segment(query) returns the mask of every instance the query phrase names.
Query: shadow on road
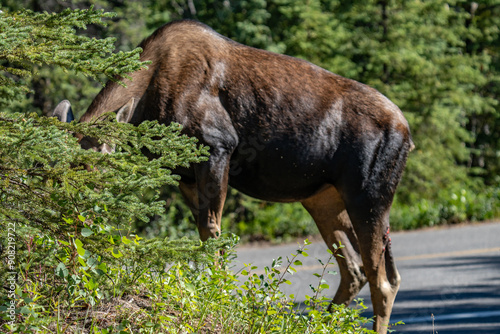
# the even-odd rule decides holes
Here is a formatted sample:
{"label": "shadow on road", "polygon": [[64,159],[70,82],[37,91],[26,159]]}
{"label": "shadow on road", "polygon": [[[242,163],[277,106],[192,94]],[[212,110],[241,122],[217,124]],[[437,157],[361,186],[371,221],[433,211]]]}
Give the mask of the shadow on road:
{"label": "shadow on road", "polygon": [[[496,334],[500,333],[500,256],[493,254],[481,256],[462,257],[434,260],[422,265],[404,265],[401,271],[410,273],[416,270],[429,272],[429,282],[423,282],[422,286],[432,286],[432,288],[425,288],[417,290],[402,290],[398,293],[391,320],[395,322],[402,320],[406,323],[395,328],[397,333],[437,333],[441,334],[454,333],[469,333]],[[432,271],[438,269],[447,268],[447,275],[439,282],[433,281]],[[474,275],[478,276],[474,284],[461,285],[462,277],[468,275]],[[482,272],[490,272],[489,276],[481,276]]]}

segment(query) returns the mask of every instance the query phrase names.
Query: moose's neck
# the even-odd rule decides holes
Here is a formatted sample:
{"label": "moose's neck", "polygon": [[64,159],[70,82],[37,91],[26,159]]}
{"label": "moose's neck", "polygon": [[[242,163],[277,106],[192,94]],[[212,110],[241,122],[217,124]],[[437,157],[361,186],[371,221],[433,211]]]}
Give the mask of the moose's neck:
{"label": "moose's neck", "polygon": [[106,84],[104,88],[100,91],[91,104],[84,115],[81,117],[80,122],[88,122],[92,119],[98,117],[107,112],[115,112],[129,101],[133,97],[138,100],[144,93],[144,88],[140,87],[147,87],[143,81],[147,79],[146,69],[131,74],[132,80],[122,79],[126,86],[126,87],[110,80]]}

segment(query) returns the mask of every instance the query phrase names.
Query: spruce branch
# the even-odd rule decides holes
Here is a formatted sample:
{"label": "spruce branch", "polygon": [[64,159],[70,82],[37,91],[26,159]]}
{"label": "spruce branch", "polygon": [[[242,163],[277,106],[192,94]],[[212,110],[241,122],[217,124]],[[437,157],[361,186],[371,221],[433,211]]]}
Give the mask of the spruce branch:
{"label": "spruce branch", "polygon": [[73,70],[103,83],[101,76],[121,83],[121,78],[129,78],[128,73],[146,68],[147,62],[140,62],[139,58],[142,51],[140,48],[127,52],[113,53],[115,38],[97,39],[78,34],[76,29],[86,29],[87,25],[92,24],[106,26],[106,19],[114,17],[115,13],[107,13],[102,10],[95,10],[93,6],[89,9],[81,10],[68,9],[58,13],[40,13],[27,10],[12,13],[6,12],[0,14],[0,97],[8,101],[13,100],[30,90],[22,80],[33,76],[37,65],[47,65],[60,67],[67,70]]}
{"label": "spruce branch", "polygon": [[[138,127],[106,118],[90,123],[62,123],[53,118],[40,117],[35,114],[28,115],[0,113],[0,134],[4,140],[0,144],[0,203],[3,208],[0,212],[0,216],[14,216],[28,223],[33,217],[38,217],[47,224],[59,225],[62,215],[75,217],[83,212],[92,212],[95,206],[107,207],[108,211],[102,214],[104,219],[127,221],[134,219],[147,220],[149,216],[163,212],[165,203],[156,196],[146,203],[142,201],[142,194],[167,184],[176,184],[178,179],[171,169],[181,165],[185,166],[205,160],[208,153],[207,148],[196,144],[196,139],[180,135],[181,126],[174,124],[169,126],[161,125],[156,122],[148,122]],[[73,133],[96,136],[99,140],[115,145],[117,152],[111,155],[106,155],[90,150],[81,150]],[[145,148],[158,154],[159,158],[151,160],[140,152]],[[83,166],[92,166],[89,170]]]}

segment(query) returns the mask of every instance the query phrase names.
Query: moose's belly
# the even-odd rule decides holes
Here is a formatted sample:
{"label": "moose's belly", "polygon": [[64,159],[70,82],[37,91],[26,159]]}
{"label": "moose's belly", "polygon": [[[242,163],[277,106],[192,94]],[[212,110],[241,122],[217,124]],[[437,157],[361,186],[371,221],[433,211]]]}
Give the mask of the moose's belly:
{"label": "moose's belly", "polygon": [[310,197],[322,189],[332,180],[332,176],[326,163],[313,155],[299,154],[297,150],[280,147],[260,150],[250,149],[246,152],[237,152],[232,156],[229,174],[229,184],[236,189],[252,197],[263,200],[279,202],[288,202],[299,201]]}

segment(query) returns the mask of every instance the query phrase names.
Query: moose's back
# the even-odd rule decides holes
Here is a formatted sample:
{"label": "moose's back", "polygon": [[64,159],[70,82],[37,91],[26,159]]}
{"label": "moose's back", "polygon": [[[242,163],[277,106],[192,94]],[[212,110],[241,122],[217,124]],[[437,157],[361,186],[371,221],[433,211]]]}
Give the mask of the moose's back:
{"label": "moose's back", "polygon": [[376,90],[355,81],[336,75],[306,61],[253,48],[240,44],[218,34],[208,27],[194,21],[181,21],[165,25],[140,44],[143,49],[141,60],[152,60],[149,70],[133,74],[134,78],[126,90],[112,82],[99,95],[86,113],[92,115],[120,108],[131,96],[137,100],[132,122],[137,124],[145,120],[158,120],[163,123],[177,122],[183,125],[185,133],[199,138],[202,143],[232,151],[229,183],[256,198],[279,201],[300,200],[313,194],[325,183],[332,183],[339,175],[344,157],[337,149],[343,145],[362,145],[383,133],[393,133],[409,138],[408,126],[399,109]]}

